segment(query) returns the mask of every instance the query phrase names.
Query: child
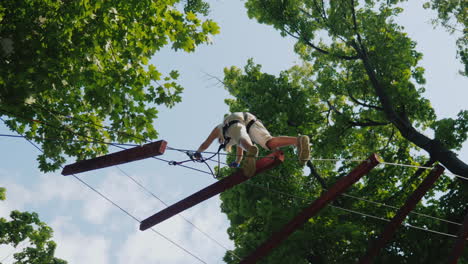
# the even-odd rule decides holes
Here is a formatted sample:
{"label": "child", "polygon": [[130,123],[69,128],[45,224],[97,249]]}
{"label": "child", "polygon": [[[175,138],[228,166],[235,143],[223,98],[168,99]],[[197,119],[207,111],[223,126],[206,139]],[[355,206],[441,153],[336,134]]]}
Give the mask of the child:
{"label": "child", "polygon": [[199,153],[207,149],[216,138],[220,143],[225,145],[225,150],[229,152],[233,145],[237,145],[237,160],[229,165],[231,167],[238,167],[243,157],[243,150],[247,150],[246,159],[242,167],[245,176],[251,177],[255,174],[256,168],[256,160],[258,153],[258,148],[254,144],[258,144],[267,150],[274,150],[281,147],[293,145],[297,147],[299,161],[303,166],[309,158],[310,151],[309,146],[309,136],[292,137],[286,136],[272,137],[268,131],[263,125],[253,114],[246,112],[235,112],[225,117],[223,123],[215,127],[205,141],[200,146],[197,151]]}

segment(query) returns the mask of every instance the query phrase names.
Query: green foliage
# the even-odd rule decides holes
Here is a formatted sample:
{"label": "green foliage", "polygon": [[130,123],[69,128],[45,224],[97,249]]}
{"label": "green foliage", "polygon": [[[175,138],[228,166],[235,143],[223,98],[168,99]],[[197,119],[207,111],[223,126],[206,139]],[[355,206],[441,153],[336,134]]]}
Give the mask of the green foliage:
{"label": "green foliage", "polygon": [[5,200],[6,198],[6,189],[2,187],[0,187],[0,200]]}
{"label": "green foliage", "polygon": [[[82,159],[105,153],[108,145],[97,143],[85,143],[81,141],[93,141],[144,142],[143,138],[155,139],[158,135],[152,123],[157,116],[157,105],[173,106],[181,100],[180,94],[183,89],[177,82],[178,74],[175,70],[166,76],[148,62],[151,56],[166,46],[192,53],[197,45],[210,42],[210,37],[220,31],[217,24],[209,19],[203,20],[196,16],[201,13],[206,14],[208,7],[203,1],[188,1],[185,12],[178,11],[178,0],[145,1],[56,1],[29,0],[25,1],[1,1],[0,7],[0,116],[8,116],[7,126],[24,134],[30,139],[42,144],[45,153],[38,157],[41,171],[51,171],[57,169],[64,161],[64,155]],[[110,131],[103,130],[102,125],[110,126]],[[57,140],[52,142],[45,139]]]}
{"label": "green foliage", "polygon": [[187,0],[186,4],[184,8],[184,11],[187,12],[200,13],[206,16],[209,14],[209,4],[201,0]]}
{"label": "green foliage", "polygon": [[467,31],[468,23],[468,5],[467,1],[448,0],[430,0],[424,4],[424,8],[430,8],[438,12],[438,18],[434,20],[435,24],[440,24],[447,29],[450,33],[457,33],[457,35],[461,35],[456,42],[458,48],[457,53],[460,60],[465,66],[464,72],[462,71],[461,73],[468,77],[468,29]]}
{"label": "green foliage", "polygon": [[40,221],[38,215],[35,213],[12,211],[10,215],[12,221],[8,221],[4,218],[0,218],[0,244],[9,245],[16,247],[22,243],[29,243],[29,246],[25,247],[21,252],[14,254],[15,264],[66,264],[66,261],[54,257],[56,247],[56,243],[51,240],[54,231],[44,223]]}
{"label": "green foliage", "polygon": [[[250,111],[263,121],[273,135],[310,135],[312,154],[315,158],[364,159],[375,151],[386,161],[415,165],[432,166],[436,161],[428,158],[401,130],[400,122],[407,124],[409,128],[432,129],[436,139],[450,149],[459,149],[467,137],[467,111],[461,111],[456,119],[437,120],[429,101],[422,96],[425,82],[423,68],[418,64],[423,55],[415,49],[415,43],[393,19],[404,10],[394,5],[400,1],[331,1],[327,2],[294,0],[284,1],[248,0],[246,4],[249,16],[278,29],[283,36],[290,36],[297,40],[295,51],[306,61],[275,76],[261,71],[261,66],[249,60],[243,70],[233,67],[225,69],[224,84],[234,99],[226,99],[231,111]],[[329,187],[355,167],[357,162],[313,162],[308,164],[311,174],[305,177],[292,149],[286,149],[286,162],[278,168],[250,180],[254,185],[244,184],[222,194],[222,209],[232,224],[227,232],[236,245],[235,254],[245,257],[324,191],[319,178]],[[385,226],[385,222],[329,207],[309,221],[259,263],[355,263]],[[347,194],[400,207],[429,172],[406,167],[382,166],[374,169],[348,190]],[[382,250],[375,263],[444,263],[454,240],[403,226],[389,245]],[[417,207],[417,211],[458,222],[462,221],[468,200],[466,186],[443,176]],[[388,219],[395,215],[396,210],[341,195],[332,203],[336,206]],[[458,231],[456,226],[410,214],[406,221],[411,224],[454,234]],[[228,263],[238,263],[236,259],[227,253],[224,260]]]}
{"label": "green foliage", "polygon": [[431,125],[435,132],[435,138],[439,140],[449,148],[452,149],[460,150],[463,142],[465,142],[468,136],[468,111],[464,110],[459,112],[457,119],[447,118],[439,120]]}

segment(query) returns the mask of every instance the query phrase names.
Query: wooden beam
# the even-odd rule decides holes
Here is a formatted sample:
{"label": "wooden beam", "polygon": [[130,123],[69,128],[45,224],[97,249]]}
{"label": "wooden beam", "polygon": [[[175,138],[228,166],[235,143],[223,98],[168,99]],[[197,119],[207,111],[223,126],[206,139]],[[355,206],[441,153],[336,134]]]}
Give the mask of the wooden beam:
{"label": "wooden beam", "polygon": [[[241,183],[249,179],[242,172],[241,168],[231,175],[201,190],[149,217],[141,222],[140,226],[140,230],[145,230],[189,208],[216,195]],[[256,171],[254,176],[275,167],[284,161],[284,155],[282,151],[276,151],[256,162]]]}
{"label": "wooden beam", "polygon": [[418,187],[410,196],[392,219],[387,225],[382,234],[378,237],[376,241],[372,243],[370,248],[364,257],[361,258],[359,262],[361,264],[370,264],[380,251],[393,236],[396,231],[406,217],[414,208],[417,204],[427,192],[433,186],[436,181],[444,171],[444,167],[437,165],[424,180]]}
{"label": "wooden beam", "polygon": [[128,149],[113,153],[98,157],[92,159],[79,161],[75,163],[65,166],[62,172],[64,176],[83,172],[107,167],[122,164],[155,156],[162,155],[165,151],[167,145],[167,141],[161,140],[160,141],[154,142]]}
{"label": "wooden beam", "polygon": [[264,256],[277,246],[291,234],[322,209],[331,201],[335,199],[338,195],[342,193],[353,184],[358,181],[361,177],[369,172],[369,171],[380,163],[380,159],[375,153],[368,158],[346,176],[342,178],[337,182],[327,191],[314,201],[310,206],[306,208],[298,215],[288,223],[278,232],[274,234],[251,254],[240,262],[239,264],[251,264],[256,263]]}
{"label": "wooden beam", "polygon": [[467,209],[467,213],[464,219],[463,225],[460,229],[459,235],[456,242],[454,247],[449,257],[449,261],[446,263],[451,264],[455,264],[457,263],[459,258],[463,255],[466,242],[468,238],[468,211]]}

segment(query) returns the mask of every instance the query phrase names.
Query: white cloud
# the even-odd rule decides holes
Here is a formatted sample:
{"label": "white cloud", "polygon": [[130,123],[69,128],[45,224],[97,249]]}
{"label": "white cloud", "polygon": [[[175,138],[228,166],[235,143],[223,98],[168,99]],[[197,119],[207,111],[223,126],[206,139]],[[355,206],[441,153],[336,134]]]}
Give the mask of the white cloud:
{"label": "white cloud", "polygon": [[[46,221],[54,230],[54,240],[58,245],[56,256],[67,260],[70,264],[79,263],[162,263],[166,264],[195,263],[199,261],[165,239],[151,231],[142,232],[138,230],[138,224],[101,197],[73,178],[54,174],[38,174],[39,180],[35,186],[25,186],[11,183],[5,184],[8,191],[8,207],[0,206],[0,213],[7,213],[12,208],[36,211],[52,220]],[[87,174],[79,177],[84,180],[127,211],[141,220],[165,208],[163,204],[143,190],[116,170],[109,169],[102,175],[87,178]],[[156,227],[164,235],[208,263],[221,263],[225,250],[198,231],[191,225],[176,215]],[[231,248],[233,244],[228,240],[226,232],[227,224],[224,215],[220,213],[218,198],[212,198],[183,213],[189,220],[224,246]],[[175,186],[173,179],[150,173],[146,174],[130,175],[139,181],[156,195],[171,204],[191,194],[192,190],[183,190],[180,184]],[[58,204],[58,208],[52,208],[51,204]],[[112,240],[112,244],[108,240]]]}
{"label": "white cloud", "polygon": [[[118,256],[119,263],[163,263],[167,264],[194,263],[200,262],[197,259],[158,235],[150,230],[142,231],[130,235],[122,247]],[[157,225],[155,228],[157,230],[207,263],[222,263],[222,259],[226,250],[193,227],[179,216],[175,216]],[[229,241],[226,233],[227,223],[225,216],[220,213],[219,206],[220,202],[218,198],[213,198],[198,205],[197,205],[184,214],[188,220],[194,224],[201,230],[225,247],[232,248],[232,242]]]}
{"label": "white cloud", "polygon": [[57,243],[56,257],[67,260],[69,264],[94,263],[105,264],[109,263],[110,249],[110,241],[101,236],[93,235],[86,235],[81,232],[77,226],[73,224],[73,220],[69,217],[58,217],[49,225],[55,230],[54,235],[54,239]]}
{"label": "white cloud", "polygon": [[9,219],[10,212],[13,210],[23,210],[25,206],[33,197],[32,193],[28,189],[21,185],[16,184],[9,181],[5,181],[1,183],[0,182],[0,186],[6,188],[6,201],[0,201],[0,217],[3,217]]}

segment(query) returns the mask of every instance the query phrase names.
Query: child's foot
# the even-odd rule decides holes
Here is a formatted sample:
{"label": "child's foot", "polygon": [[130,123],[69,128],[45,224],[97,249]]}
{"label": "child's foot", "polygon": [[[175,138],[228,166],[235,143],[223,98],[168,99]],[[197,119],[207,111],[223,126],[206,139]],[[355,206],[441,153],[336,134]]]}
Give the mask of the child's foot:
{"label": "child's foot", "polygon": [[298,137],[298,144],[297,149],[299,162],[303,167],[310,158],[309,136],[308,138],[308,136],[303,135]]}
{"label": "child's foot", "polygon": [[258,150],[257,146],[253,145],[255,146],[250,147],[247,152],[246,157],[243,163],[243,172],[245,176],[250,178],[251,177],[255,174],[256,168],[256,159],[258,154]]}

